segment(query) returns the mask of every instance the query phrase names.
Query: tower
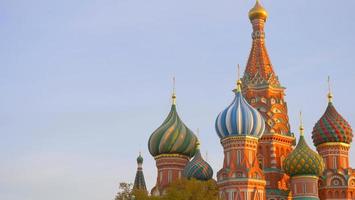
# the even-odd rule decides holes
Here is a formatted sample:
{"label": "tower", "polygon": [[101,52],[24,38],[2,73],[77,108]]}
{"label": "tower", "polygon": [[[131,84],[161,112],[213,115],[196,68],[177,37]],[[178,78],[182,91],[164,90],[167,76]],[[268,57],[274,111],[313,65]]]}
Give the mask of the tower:
{"label": "tower", "polygon": [[286,158],[284,162],[284,169],[287,174],[291,177],[291,183],[290,187],[293,200],[319,200],[318,193],[318,178],[322,173],[324,169],[324,163],[321,156],[310,148],[307,144],[304,137],[304,130],[303,125],[301,119],[300,128],[300,137],[298,143],[296,147]]}
{"label": "tower", "polygon": [[164,194],[164,190],[166,186],[178,179],[182,178],[182,173],[186,165],[191,157],[195,154],[197,138],[193,132],[183,123],[178,114],[176,108],[176,101],[175,88],[172,95],[172,104],[171,109],[167,117],[159,128],[154,131],[150,137],[148,143],[148,147],[151,155],[155,158],[157,170],[157,181],[155,187],[151,190],[152,195],[158,196]]}
{"label": "tower", "polygon": [[259,112],[246,102],[241,92],[241,81],[238,80],[236,89],[232,90],[235,92],[235,98],[229,106],[218,115],[215,124],[216,131],[219,137],[224,150],[224,160],[222,169],[217,172],[217,182],[221,199],[226,200],[262,200],[266,199],[265,192],[265,187],[266,181],[263,173],[259,166],[259,163],[257,157],[257,150],[258,140],[264,132],[265,126],[265,122]]}
{"label": "tower", "polygon": [[350,124],[338,113],[333,104],[333,97],[329,86],[328,101],[328,105],[324,114],[315,125],[313,129],[312,136],[315,147],[316,146],[319,153],[323,158],[325,162],[325,170],[320,179],[320,184],[319,192],[321,200],[336,199],[355,199],[355,170],[349,167],[349,151],[353,136]]}
{"label": "tower", "polygon": [[143,165],[143,158],[140,153],[139,156],[137,158],[137,170],[133,187],[134,190],[142,190],[147,191],[145,180],[143,172],[142,163]]}
{"label": "tower", "polygon": [[249,18],[253,28],[252,37],[252,45],[249,57],[247,63],[243,79],[243,93],[247,101],[260,112],[266,122],[265,132],[259,141],[257,158],[258,157],[260,165],[264,172],[265,176],[268,181],[266,186],[267,198],[276,200],[287,199],[288,195],[288,190],[287,186],[289,177],[284,172],[282,168],[284,159],[292,150],[295,139],[293,135],[290,131],[289,121],[287,111],[287,104],[284,99],[285,93],[285,88],[280,83],[271,63],[265,44],[265,37],[264,26],[268,16],[267,12],[257,0],[255,5],[249,12]]}
{"label": "tower", "polygon": [[202,157],[200,151],[200,142],[198,141],[197,143],[196,152],[193,159],[187,164],[183,172],[183,176],[188,179],[193,178],[202,181],[207,181],[211,179],[212,179],[213,173],[213,171],[211,167]]}

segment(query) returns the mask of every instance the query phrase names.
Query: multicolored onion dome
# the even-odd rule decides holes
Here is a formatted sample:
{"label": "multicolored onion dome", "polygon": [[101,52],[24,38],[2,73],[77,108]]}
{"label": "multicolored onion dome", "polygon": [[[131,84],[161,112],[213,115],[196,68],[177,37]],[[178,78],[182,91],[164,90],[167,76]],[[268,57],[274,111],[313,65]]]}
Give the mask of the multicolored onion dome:
{"label": "multicolored onion dome", "polygon": [[304,138],[303,131],[303,126],[301,126],[300,129],[301,135],[298,143],[296,147],[285,159],[283,164],[284,170],[286,173],[292,177],[295,176],[300,176],[304,175],[317,176],[321,175],[324,169],[324,162],[321,156],[316,152],[311,149],[307,144]]}
{"label": "multicolored onion dome", "polygon": [[324,114],[323,115],[315,125],[313,129],[312,136],[313,142],[315,146],[325,143],[330,142],[341,142],[349,144],[352,142],[353,135],[351,126],[350,125],[337,111],[333,105],[333,104],[330,100],[327,107],[327,108]]}
{"label": "multicolored onion dome", "polygon": [[249,18],[251,21],[255,19],[263,19],[265,22],[268,16],[268,13],[264,7],[263,9],[263,7],[258,0],[257,0],[255,5],[254,6],[249,12]]}
{"label": "multicolored onion dome", "polygon": [[173,103],[169,114],[161,126],[153,132],[149,139],[148,146],[150,152],[153,157],[163,154],[177,154],[186,156],[191,157],[195,154],[197,138],[193,132],[182,122],[176,110],[175,99],[175,95],[173,95]]}
{"label": "multicolored onion dome", "polygon": [[184,177],[189,178],[187,179],[194,178],[198,180],[205,181],[206,181],[211,179],[213,175],[213,171],[211,167],[202,157],[200,152],[199,143],[197,144],[196,153],[193,159],[189,162],[188,163],[184,169],[183,174]]}
{"label": "multicolored onion dome", "polygon": [[215,124],[215,128],[218,135],[221,139],[230,136],[251,136],[255,137],[260,138],[264,132],[265,128],[265,122],[261,114],[246,101],[243,96],[241,92],[241,83],[242,82],[238,81],[237,87],[234,91],[235,93],[235,97],[232,103],[224,110],[219,114],[216,120]]}

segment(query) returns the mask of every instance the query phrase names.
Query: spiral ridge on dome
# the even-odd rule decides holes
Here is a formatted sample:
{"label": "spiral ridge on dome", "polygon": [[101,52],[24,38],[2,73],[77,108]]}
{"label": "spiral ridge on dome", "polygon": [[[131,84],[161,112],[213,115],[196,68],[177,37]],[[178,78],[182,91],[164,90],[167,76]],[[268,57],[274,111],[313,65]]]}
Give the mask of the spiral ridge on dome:
{"label": "spiral ridge on dome", "polygon": [[176,106],[173,102],[169,114],[160,127],[153,132],[149,139],[148,144],[149,151],[153,157],[163,154],[177,154],[186,156],[191,157],[195,154],[197,138],[193,132],[183,123],[178,114],[176,110]]}

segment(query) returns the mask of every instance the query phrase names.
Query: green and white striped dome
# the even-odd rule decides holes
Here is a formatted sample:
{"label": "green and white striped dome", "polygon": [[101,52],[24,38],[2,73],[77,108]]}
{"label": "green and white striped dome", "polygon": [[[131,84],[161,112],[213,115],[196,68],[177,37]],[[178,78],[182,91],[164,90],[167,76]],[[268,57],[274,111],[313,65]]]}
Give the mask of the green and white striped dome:
{"label": "green and white striped dome", "polygon": [[186,156],[191,157],[195,154],[197,138],[193,132],[183,123],[178,114],[176,109],[175,100],[175,95],[173,95],[173,103],[169,114],[161,126],[153,132],[149,139],[148,146],[150,152],[153,157],[163,154],[177,154]]}

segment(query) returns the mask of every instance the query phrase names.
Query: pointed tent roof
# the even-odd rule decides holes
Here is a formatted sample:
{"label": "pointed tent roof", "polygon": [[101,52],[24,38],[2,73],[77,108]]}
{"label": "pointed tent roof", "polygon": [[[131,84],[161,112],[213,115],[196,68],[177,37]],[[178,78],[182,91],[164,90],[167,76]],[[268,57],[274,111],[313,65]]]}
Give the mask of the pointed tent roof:
{"label": "pointed tent roof", "polygon": [[145,180],[142,167],[143,162],[143,158],[140,153],[139,156],[137,158],[137,162],[138,166],[137,170],[133,187],[133,189],[135,189],[147,191]]}
{"label": "pointed tent roof", "polygon": [[[243,84],[248,87],[265,87],[270,85],[277,88],[282,88],[279,82],[278,78],[273,69],[267,50],[265,46],[264,35],[264,23],[267,17],[267,12],[262,6],[258,0],[255,5],[249,12],[249,17],[253,26],[254,31],[253,34],[253,40],[251,49],[247,63],[243,79]],[[253,19],[257,18],[264,19],[263,22],[258,21],[253,23]],[[256,25],[253,24],[256,23]]]}

